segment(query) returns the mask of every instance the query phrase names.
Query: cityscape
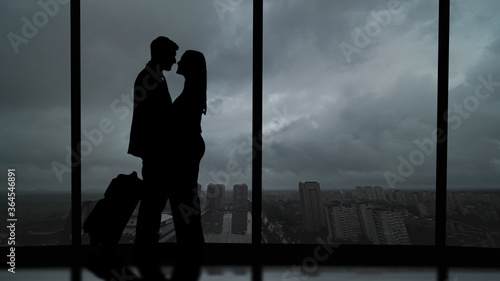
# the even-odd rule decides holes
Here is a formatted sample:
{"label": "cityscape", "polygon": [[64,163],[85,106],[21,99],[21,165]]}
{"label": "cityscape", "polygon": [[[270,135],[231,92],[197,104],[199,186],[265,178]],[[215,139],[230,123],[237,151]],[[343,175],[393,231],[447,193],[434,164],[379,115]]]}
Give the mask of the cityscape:
{"label": "cityscape", "polygon": [[[436,195],[434,191],[423,190],[417,191],[405,191],[394,189],[385,190],[379,186],[357,186],[350,190],[322,190],[317,182],[300,182],[298,190],[264,191],[263,198],[263,238],[265,243],[317,243],[318,237],[332,244],[417,245],[434,245],[435,238]],[[446,223],[447,245],[452,246],[485,247],[500,248],[500,193],[492,191],[453,191],[447,193],[447,219]]]}
{"label": "cityscape", "polygon": [[[233,186],[232,192],[226,192],[224,184],[208,184],[206,190],[202,192],[202,186],[198,184],[198,193],[200,196],[200,204],[202,224],[206,243],[251,243],[252,239],[251,234],[252,217],[250,207],[251,203],[248,198],[248,186],[245,184],[238,184]],[[175,232],[172,214],[170,205],[168,202],[162,214],[160,228],[159,239],[160,243],[169,243],[176,242]],[[138,211],[137,207],[124,230],[121,238],[120,243],[134,243]],[[88,200],[83,202],[82,207],[82,222],[89,215],[98,200]],[[90,238],[86,233],[82,233],[82,244],[90,244]]]}
{"label": "cityscape", "polygon": [[[435,192],[427,190],[404,191],[395,189],[385,189],[379,186],[357,186],[350,189],[322,189],[320,182],[299,182],[295,189],[283,190],[264,190],[262,200],[262,243],[281,244],[306,244],[317,243],[319,238],[331,244],[415,245],[434,245],[436,205]],[[455,246],[500,248],[500,192],[490,191],[449,191],[447,198],[447,245]],[[252,205],[251,192],[247,184],[236,184],[229,190],[225,185],[209,183],[205,188],[198,186],[200,196],[203,228],[206,243],[252,243]],[[19,196],[19,205],[25,204],[30,207],[19,213],[18,236],[16,243],[20,246],[70,244],[71,215],[69,193],[43,196],[34,192]],[[168,203],[162,215],[160,234],[160,243],[171,243],[176,241],[172,217]],[[85,220],[102,195],[97,193],[89,194],[82,193],[81,222]],[[123,232],[120,243],[134,243],[138,209],[137,207]],[[7,233],[0,233],[0,246],[7,245]],[[82,231],[82,244],[89,244],[89,236]],[[52,202],[43,202],[49,198]]]}

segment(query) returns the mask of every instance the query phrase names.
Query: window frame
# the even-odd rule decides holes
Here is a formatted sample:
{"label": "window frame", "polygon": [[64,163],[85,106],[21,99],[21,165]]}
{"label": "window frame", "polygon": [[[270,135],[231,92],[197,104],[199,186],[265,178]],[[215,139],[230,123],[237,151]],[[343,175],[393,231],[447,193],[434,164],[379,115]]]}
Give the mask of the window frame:
{"label": "window frame", "polygon": [[[437,269],[438,280],[446,280],[449,267],[472,267],[499,268],[495,261],[487,257],[493,254],[498,254],[500,249],[472,248],[446,245],[447,148],[448,124],[445,118],[448,107],[450,0],[439,0],[437,111],[437,129],[443,136],[437,144],[436,153],[436,219],[435,244],[428,246],[415,245],[409,246],[385,245],[343,245],[331,250],[335,252],[325,261],[316,261],[320,264],[339,266],[426,266]],[[207,253],[218,251],[216,255],[209,255],[205,264],[210,265],[246,265],[252,267],[252,280],[262,280],[262,266],[302,264],[307,257],[312,257],[321,245],[288,245],[266,244],[261,243],[262,207],[262,119],[263,97],[263,0],[253,0],[253,18],[252,121],[252,143],[253,147],[252,158],[252,229],[260,231],[252,231],[252,244],[207,244]],[[70,0],[71,82],[71,148],[77,153],[72,156],[71,188],[72,222],[72,237],[80,237],[82,221],[80,216],[81,194],[81,153],[79,145],[81,138],[81,65],[80,0]],[[71,245],[64,246],[22,247],[16,250],[23,261],[19,262],[25,266],[72,266],[72,280],[81,280],[81,259],[90,253],[90,246],[81,244],[81,239],[72,239]],[[117,251],[123,253],[124,260],[131,262],[131,245],[119,245]],[[160,245],[167,251],[176,251],[172,245]],[[380,259],[380,253],[384,253],[384,257],[388,256],[394,259]],[[254,258],[255,254],[260,258],[257,262]],[[44,260],[39,260],[39,256],[44,256]]]}

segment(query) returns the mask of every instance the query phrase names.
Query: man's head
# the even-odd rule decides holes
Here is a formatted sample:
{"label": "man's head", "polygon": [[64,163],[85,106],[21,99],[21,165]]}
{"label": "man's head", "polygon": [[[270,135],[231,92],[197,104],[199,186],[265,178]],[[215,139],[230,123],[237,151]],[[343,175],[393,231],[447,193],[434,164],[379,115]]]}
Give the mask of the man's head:
{"label": "man's head", "polygon": [[151,61],[159,63],[162,70],[167,70],[167,71],[171,70],[172,65],[176,63],[176,52],[179,48],[177,44],[168,38],[163,36],[159,36],[151,42],[150,48],[151,50]]}

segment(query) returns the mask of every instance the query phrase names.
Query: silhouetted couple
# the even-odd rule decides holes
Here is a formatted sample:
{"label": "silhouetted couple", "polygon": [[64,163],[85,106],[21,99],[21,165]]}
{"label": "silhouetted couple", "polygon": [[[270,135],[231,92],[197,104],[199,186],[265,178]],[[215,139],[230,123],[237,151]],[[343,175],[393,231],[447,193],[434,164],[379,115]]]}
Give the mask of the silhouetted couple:
{"label": "silhouetted couple", "polygon": [[134,108],[128,153],[141,158],[143,163],[142,174],[144,188],[139,195],[141,199],[139,208],[134,249],[134,256],[144,279],[161,280],[159,265],[160,254],[158,250],[159,235],[162,212],[169,200],[180,254],[176,258],[175,271],[196,275],[200,265],[204,240],[201,222],[200,202],[198,192],[198,175],[200,162],[205,152],[205,144],[201,134],[201,116],[206,113],[206,96],[207,78],[205,58],[201,52],[189,50],[184,53],[178,63],[177,74],[184,76],[185,82],[182,93],[172,102],[165,77],[162,72],[169,71],[176,62],[177,44],[162,35],[151,42],[151,59],[138,75],[134,85]]}

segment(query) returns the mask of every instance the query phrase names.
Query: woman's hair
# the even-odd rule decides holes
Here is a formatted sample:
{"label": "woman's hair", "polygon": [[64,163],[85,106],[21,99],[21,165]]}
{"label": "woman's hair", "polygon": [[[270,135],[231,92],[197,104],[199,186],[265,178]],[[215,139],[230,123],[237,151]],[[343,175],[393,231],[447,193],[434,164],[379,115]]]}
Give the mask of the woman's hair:
{"label": "woman's hair", "polygon": [[190,83],[195,83],[188,86],[195,88],[197,93],[197,100],[202,111],[202,113],[206,115],[207,107],[206,100],[207,102],[207,97],[206,93],[207,89],[207,74],[206,61],[204,56],[201,52],[192,50],[188,50],[182,55],[182,60],[186,65],[186,78],[189,79]]}

